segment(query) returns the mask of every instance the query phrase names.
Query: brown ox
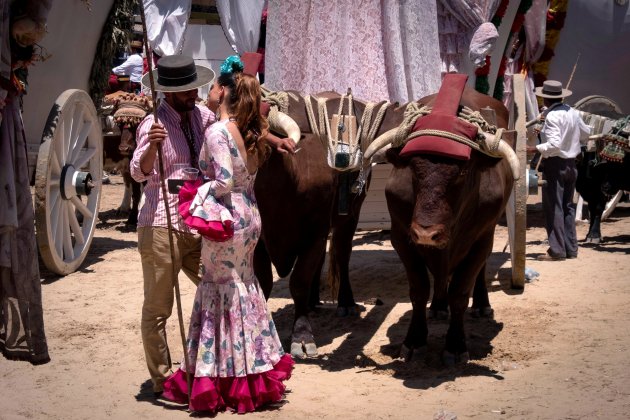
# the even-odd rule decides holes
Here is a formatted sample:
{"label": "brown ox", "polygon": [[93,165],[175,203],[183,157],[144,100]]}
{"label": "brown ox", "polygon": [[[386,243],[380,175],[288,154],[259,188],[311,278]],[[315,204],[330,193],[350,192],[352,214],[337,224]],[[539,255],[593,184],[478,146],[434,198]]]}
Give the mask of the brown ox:
{"label": "brown ox", "polygon": [[[469,160],[458,160],[430,154],[419,154],[404,158],[400,154],[401,148],[393,148],[387,151],[387,158],[394,166],[386,187],[386,198],[392,222],[391,240],[404,265],[410,286],[410,297],[413,308],[412,319],[400,354],[406,359],[412,358],[414,351],[426,349],[427,342],[426,306],[431,292],[427,267],[434,276],[434,297],[431,310],[446,309],[446,296],[451,315],[443,359],[448,364],[467,360],[468,356],[464,332],[464,314],[468,305],[469,297],[473,294],[473,306],[489,316],[491,312],[484,276],[487,259],[492,250],[495,227],[504,210],[513,187],[513,173],[507,159],[492,158],[473,149]],[[507,127],[508,111],[499,101],[466,88],[459,103],[474,110],[489,107],[495,110],[499,127]],[[419,101],[432,106],[436,94]]]}
{"label": "brown ox", "polygon": [[[325,148],[321,140],[313,134],[309,124],[303,98],[298,100],[290,99],[288,113],[298,125],[302,134],[297,153],[291,155],[274,152],[257,174],[255,190],[262,221],[262,236],[256,249],[254,260],[255,271],[267,298],[271,291],[273,278],[270,262],[274,265],[278,274],[283,277],[291,273],[290,290],[295,306],[295,314],[291,345],[292,354],[299,357],[315,355],[317,351],[308,315],[309,311],[319,300],[319,280],[325,257],[326,243],[331,232],[330,270],[338,276],[339,285],[338,300],[338,313],[345,314],[355,311],[355,303],[349,281],[348,270],[353,235],[356,229],[361,205],[365,197],[365,188],[362,194],[348,193],[348,215],[338,215],[339,186],[345,182],[351,186],[357,178],[358,172],[345,174],[332,169],[327,164]],[[393,105],[388,108],[378,133],[396,127],[402,119],[402,109],[395,110]],[[326,102],[329,115],[337,112],[339,104],[339,95],[335,94]],[[354,100],[354,113],[359,121],[362,117],[365,104]]]}
{"label": "brown ox", "polygon": [[131,129],[121,129],[121,136],[104,136],[103,148],[104,166],[104,170],[117,170],[122,176],[125,187],[125,192],[121,204],[117,210],[117,214],[128,214],[126,225],[134,227],[137,225],[138,210],[142,192],[142,185],[131,178],[130,170],[129,166],[131,157],[136,147],[135,131],[135,127]]}

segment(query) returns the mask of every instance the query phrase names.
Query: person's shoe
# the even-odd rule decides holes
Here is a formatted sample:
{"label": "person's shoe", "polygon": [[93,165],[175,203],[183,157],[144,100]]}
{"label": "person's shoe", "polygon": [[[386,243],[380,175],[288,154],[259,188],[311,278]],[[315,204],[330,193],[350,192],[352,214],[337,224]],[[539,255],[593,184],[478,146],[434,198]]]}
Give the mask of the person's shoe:
{"label": "person's shoe", "polygon": [[565,258],[570,259],[575,259],[577,258],[577,254],[567,254],[567,257]]}
{"label": "person's shoe", "polygon": [[538,261],[563,261],[567,258],[563,257],[558,257],[547,254],[542,254],[544,255],[539,255],[537,258]]}

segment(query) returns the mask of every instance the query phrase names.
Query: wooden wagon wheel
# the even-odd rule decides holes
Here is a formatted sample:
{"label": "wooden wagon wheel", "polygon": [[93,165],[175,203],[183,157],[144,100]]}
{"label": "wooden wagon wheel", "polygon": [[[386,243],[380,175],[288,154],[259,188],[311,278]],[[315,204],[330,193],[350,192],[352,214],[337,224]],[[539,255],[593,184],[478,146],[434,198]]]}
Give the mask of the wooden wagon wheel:
{"label": "wooden wagon wheel", "polygon": [[36,233],[40,254],[44,263],[49,270],[61,275],[66,275],[75,271],[84,260],[91,244],[97,219],[100,199],[102,171],[102,137],[100,125],[95,108],[89,96],[83,90],[71,89],[62,93],[57,99],[50,112],[43,134],[43,141],[39,149],[35,183],[35,193]]}
{"label": "wooden wagon wheel", "polygon": [[513,190],[506,208],[506,217],[507,221],[512,265],[512,274],[511,287],[520,289],[525,287],[526,236],[526,203],[528,195],[527,176],[528,168],[526,160],[526,122],[527,118],[525,100],[525,82],[523,74],[513,75],[514,109],[514,129],[516,133],[516,144],[515,151],[518,158],[521,172],[521,177],[514,182]]}
{"label": "wooden wagon wheel", "polygon": [[624,116],[622,111],[618,104],[609,98],[601,95],[591,95],[578,100],[573,107],[578,110],[607,117],[613,119],[618,119]]}

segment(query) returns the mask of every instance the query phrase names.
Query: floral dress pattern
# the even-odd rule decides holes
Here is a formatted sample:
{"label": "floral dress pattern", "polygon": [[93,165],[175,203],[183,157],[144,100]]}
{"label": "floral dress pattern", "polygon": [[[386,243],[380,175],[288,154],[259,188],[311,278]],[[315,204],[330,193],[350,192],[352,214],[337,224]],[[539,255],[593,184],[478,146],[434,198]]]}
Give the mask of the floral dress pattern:
{"label": "floral dress pattern", "polygon": [[[261,221],[254,194],[255,175],[249,174],[236,144],[224,122],[217,122],[207,130],[199,161],[201,172],[210,179],[206,185],[209,193],[203,205],[209,213],[217,213],[217,204],[228,209],[234,222],[234,236],[223,243],[204,239],[201,253],[202,277],[196,293],[190,322],[187,346],[189,361],[194,368],[194,379],[189,407],[193,410],[215,412],[227,408],[242,412],[251,411],[264,403],[281,400],[284,392],[282,381],[289,378],[293,364],[291,357],[284,352],[264,296],[253,270],[253,253],[261,232]],[[181,369],[165,382],[165,397],[180,402],[188,401],[185,374]]]}

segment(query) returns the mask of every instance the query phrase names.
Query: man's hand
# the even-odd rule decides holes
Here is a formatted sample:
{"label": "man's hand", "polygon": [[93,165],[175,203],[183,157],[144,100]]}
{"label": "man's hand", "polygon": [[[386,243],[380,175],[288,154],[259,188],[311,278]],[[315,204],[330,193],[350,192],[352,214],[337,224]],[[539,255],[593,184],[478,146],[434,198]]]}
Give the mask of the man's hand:
{"label": "man's hand", "polygon": [[157,151],[157,146],[167,137],[167,133],[162,124],[158,123],[153,123],[148,133],[148,139],[151,148],[155,148]]}
{"label": "man's hand", "polygon": [[536,147],[537,146],[534,146],[526,145],[526,152],[529,154],[534,154],[538,151]]}

